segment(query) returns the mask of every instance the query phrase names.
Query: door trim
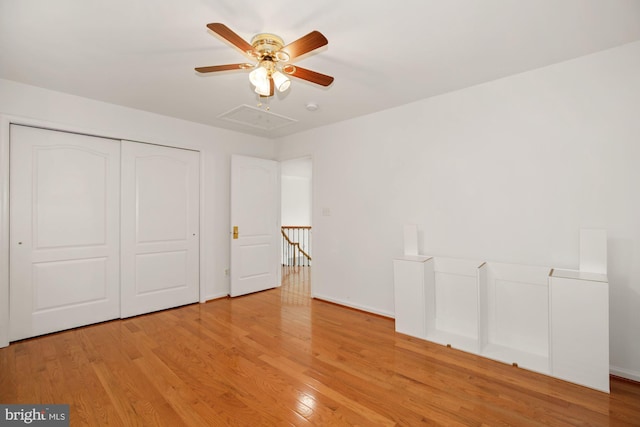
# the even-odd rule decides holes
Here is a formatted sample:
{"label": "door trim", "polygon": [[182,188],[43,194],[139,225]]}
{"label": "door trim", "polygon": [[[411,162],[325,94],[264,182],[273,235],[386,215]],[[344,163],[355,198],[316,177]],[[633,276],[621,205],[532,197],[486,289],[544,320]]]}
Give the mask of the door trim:
{"label": "door trim", "polygon": [[[7,114],[0,114],[0,348],[9,346],[9,329],[10,325],[9,306],[9,251],[10,246],[9,219],[9,209],[10,125],[14,124],[52,130],[120,140],[124,140],[189,150],[200,152],[200,182],[204,184],[206,171],[204,161],[205,155],[200,148],[183,147],[157,142],[144,141],[134,137],[70,125],[64,125],[43,120],[33,119]],[[206,303],[206,293],[205,284],[207,280],[205,265],[202,258],[205,251],[203,244],[204,239],[200,239],[199,274],[199,303]],[[200,200],[199,219],[200,235],[204,236],[206,226],[205,221],[206,215],[204,211],[205,197],[204,185],[200,185]]]}

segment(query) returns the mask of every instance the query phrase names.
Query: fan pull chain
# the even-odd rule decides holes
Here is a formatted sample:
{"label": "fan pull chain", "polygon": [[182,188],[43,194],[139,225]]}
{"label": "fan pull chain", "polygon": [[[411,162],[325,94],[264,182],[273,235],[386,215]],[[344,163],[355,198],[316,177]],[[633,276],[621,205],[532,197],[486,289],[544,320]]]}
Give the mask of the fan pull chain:
{"label": "fan pull chain", "polygon": [[260,108],[262,108],[264,104],[265,106],[265,111],[270,111],[270,107],[269,103],[271,96],[270,97],[266,97],[266,99],[265,103],[261,102],[260,99],[261,98],[258,94],[258,100],[257,107]]}

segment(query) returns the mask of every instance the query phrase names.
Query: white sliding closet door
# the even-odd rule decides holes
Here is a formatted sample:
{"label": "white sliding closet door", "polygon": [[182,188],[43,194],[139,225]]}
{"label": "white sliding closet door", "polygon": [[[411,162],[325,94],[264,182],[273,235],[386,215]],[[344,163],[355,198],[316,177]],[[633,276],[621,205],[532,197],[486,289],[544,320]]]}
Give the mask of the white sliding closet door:
{"label": "white sliding closet door", "polygon": [[121,316],[126,317],[190,303],[198,302],[199,296],[199,153],[195,151],[124,141],[122,145],[122,179],[121,286]]}
{"label": "white sliding closet door", "polygon": [[10,125],[10,340],[15,340],[120,317],[119,279],[120,142],[108,139],[16,125]]}

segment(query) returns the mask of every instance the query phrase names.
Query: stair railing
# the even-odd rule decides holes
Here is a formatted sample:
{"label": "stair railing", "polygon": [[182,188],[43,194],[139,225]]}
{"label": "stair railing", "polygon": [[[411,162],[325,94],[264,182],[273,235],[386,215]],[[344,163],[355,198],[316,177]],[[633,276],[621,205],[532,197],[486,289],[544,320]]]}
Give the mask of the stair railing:
{"label": "stair railing", "polygon": [[282,266],[310,266],[312,259],[310,255],[311,231],[311,226],[281,226],[281,232],[283,237],[282,242]]}

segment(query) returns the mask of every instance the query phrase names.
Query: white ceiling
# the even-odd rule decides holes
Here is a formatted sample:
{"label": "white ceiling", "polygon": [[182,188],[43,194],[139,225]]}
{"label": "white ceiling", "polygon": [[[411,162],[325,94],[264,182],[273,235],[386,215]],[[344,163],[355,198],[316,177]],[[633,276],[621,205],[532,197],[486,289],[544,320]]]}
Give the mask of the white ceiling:
{"label": "white ceiling", "polygon": [[[640,0],[409,0],[399,1],[345,0],[305,1],[291,0],[0,0],[0,77],[11,80],[143,110],[266,137],[278,137],[356,117],[573,58],[640,39]],[[258,100],[251,89],[246,70],[199,76],[193,67],[243,62],[248,59],[205,27],[210,22],[224,23],[247,41],[258,32],[276,33],[288,43],[315,29],[325,34],[330,44],[294,63],[336,78],[328,89],[294,78],[290,90],[269,100],[270,111],[296,121],[270,131],[220,119],[216,117],[242,105],[257,107]],[[311,101],[320,107],[312,113],[304,107]]]}

